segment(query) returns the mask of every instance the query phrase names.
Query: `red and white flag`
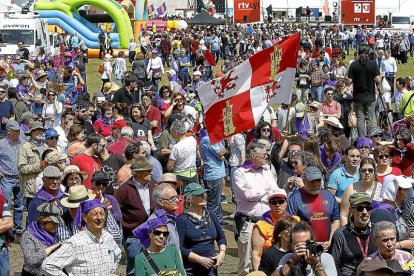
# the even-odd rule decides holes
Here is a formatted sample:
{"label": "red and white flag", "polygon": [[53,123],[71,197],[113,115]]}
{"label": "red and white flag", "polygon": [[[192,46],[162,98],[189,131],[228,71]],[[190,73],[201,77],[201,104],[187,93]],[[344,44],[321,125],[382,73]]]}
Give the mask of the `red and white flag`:
{"label": "red and white flag", "polygon": [[256,54],[233,69],[220,78],[209,81],[198,89],[198,93],[204,109],[205,117],[205,124],[212,144],[216,143],[226,138],[238,133],[243,132],[255,127],[260,120],[268,104],[281,103],[290,103],[292,87],[296,70],[297,57],[300,41],[300,34],[295,34],[283,40],[276,45],[266,49]]}

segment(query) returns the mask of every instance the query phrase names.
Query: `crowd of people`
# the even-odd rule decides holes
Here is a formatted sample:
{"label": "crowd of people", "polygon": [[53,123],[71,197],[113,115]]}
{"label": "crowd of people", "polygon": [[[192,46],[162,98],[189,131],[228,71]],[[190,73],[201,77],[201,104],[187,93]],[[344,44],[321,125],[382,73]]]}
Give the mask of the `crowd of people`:
{"label": "crowd of people", "polygon": [[[54,62],[40,50],[30,54],[21,41],[15,57],[1,57],[0,65],[0,275],[8,275],[15,256],[9,256],[9,246],[18,246],[12,240],[19,238],[24,259],[21,275],[216,275],[226,259],[228,239],[235,239],[237,246],[237,275],[394,275],[414,275],[414,198],[413,185],[414,143],[414,80],[398,75],[398,67],[406,65],[414,47],[414,35],[359,28],[266,24],[229,25],[225,28],[191,28],[181,31],[156,33],[144,30],[137,41],[131,41],[127,52],[120,51],[113,59],[109,34],[101,33],[103,59],[96,70],[103,82],[99,91],[94,91],[87,81],[95,76],[86,76],[87,50],[76,35],[61,34],[62,62]],[[257,126],[245,133],[239,133],[212,145],[203,124],[204,116],[197,89],[211,79],[221,77],[243,61],[265,48],[271,47],[288,35],[297,32],[302,34],[291,101],[276,107],[268,106]],[[226,203],[235,205],[235,212],[227,216],[222,207]],[[121,246],[125,251],[126,271],[120,271]],[[225,225],[234,225],[234,236],[225,235]],[[355,54],[348,63],[348,54]]]}

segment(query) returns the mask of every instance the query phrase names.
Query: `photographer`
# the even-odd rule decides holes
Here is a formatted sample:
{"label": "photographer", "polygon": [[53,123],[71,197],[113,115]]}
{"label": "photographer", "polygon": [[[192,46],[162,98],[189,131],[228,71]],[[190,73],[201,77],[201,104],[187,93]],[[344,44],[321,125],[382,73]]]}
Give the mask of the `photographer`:
{"label": "photographer", "polygon": [[334,261],[331,255],[327,253],[323,253],[323,248],[320,244],[313,242],[313,239],[310,227],[304,223],[298,223],[291,229],[290,237],[293,249],[293,253],[289,253],[284,256],[280,262],[278,269],[274,271],[271,275],[274,276],[298,275],[319,276],[336,276],[337,273]]}

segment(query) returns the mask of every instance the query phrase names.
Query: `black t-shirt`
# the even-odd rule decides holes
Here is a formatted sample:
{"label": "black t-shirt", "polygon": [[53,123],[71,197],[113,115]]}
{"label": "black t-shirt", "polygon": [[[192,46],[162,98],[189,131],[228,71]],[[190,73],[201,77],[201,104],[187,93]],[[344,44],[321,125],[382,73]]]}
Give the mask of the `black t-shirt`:
{"label": "black t-shirt", "polygon": [[21,48],[23,49],[18,49],[17,51],[17,55],[20,56],[21,59],[28,60],[29,58],[29,54],[30,56],[29,50],[26,48]]}
{"label": "black t-shirt", "polygon": [[108,187],[107,188],[105,192],[107,194],[114,195],[113,184],[116,180],[117,173],[119,170],[125,163],[123,156],[116,155],[114,154],[110,154],[109,158],[104,161],[102,161],[102,171],[106,173],[106,175],[110,178]]}
{"label": "black t-shirt", "polygon": [[139,122],[132,122],[132,126],[134,133],[134,138],[139,141],[148,141],[148,130],[151,130],[151,126],[150,122],[146,119],[144,119],[144,120],[138,123]]}
{"label": "black t-shirt", "polygon": [[261,271],[265,273],[269,276],[276,270],[279,265],[280,260],[289,252],[285,252],[278,249],[274,246],[270,246],[262,255],[259,267],[259,271]]}
{"label": "black t-shirt", "polygon": [[351,63],[348,73],[348,77],[352,79],[353,85],[353,94],[354,102],[371,102],[375,101],[375,86],[374,77],[381,75],[375,61],[373,60],[367,60],[366,65],[361,65],[359,61],[355,61]]}
{"label": "black t-shirt", "polygon": [[391,222],[396,225],[397,231],[397,237],[398,241],[406,240],[409,239],[410,235],[410,231],[408,226],[404,220],[401,215],[399,215],[398,211],[391,212],[391,211],[379,208],[374,210],[373,210],[371,214],[371,222],[374,224],[381,221],[387,221]]}

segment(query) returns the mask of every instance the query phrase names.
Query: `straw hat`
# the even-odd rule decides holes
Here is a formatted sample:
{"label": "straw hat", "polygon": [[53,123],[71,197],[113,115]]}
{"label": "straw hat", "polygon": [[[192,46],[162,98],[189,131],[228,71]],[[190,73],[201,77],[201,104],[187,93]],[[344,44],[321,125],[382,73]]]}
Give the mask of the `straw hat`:
{"label": "straw hat", "polygon": [[67,178],[70,174],[75,173],[79,174],[82,178],[82,181],[85,181],[88,177],[88,173],[84,171],[82,171],[75,165],[69,165],[64,169],[62,177],[62,184],[64,185],[66,184]]}
{"label": "straw hat", "polygon": [[85,186],[81,185],[77,185],[69,188],[69,196],[61,199],[60,203],[61,202],[62,206],[69,208],[78,208],[80,203],[86,201],[94,199],[97,196],[91,192],[89,192]]}
{"label": "straw hat", "polygon": [[181,187],[183,186],[183,182],[178,180],[177,179],[175,174],[171,173],[166,173],[162,175],[162,179],[156,184],[166,183],[175,185],[177,187]]}
{"label": "straw hat", "polygon": [[39,70],[37,73],[37,78],[36,79],[37,81],[42,77],[47,75],[47,73],[43,70]]}
{"label": "straw hat", "polygon": [[343,129],[343,127],[338,118],[331,116],[327,117],[329,118],[323,119],[322,119],[323,121],[329,125],[330,125],[337,128]]}
{"label": "straw hat", "polygon": [[112,82],[109,82],[105,83],[103,90],[104,94],[108,94],[115,91],[119,90],[119,86],[116,84]]}

